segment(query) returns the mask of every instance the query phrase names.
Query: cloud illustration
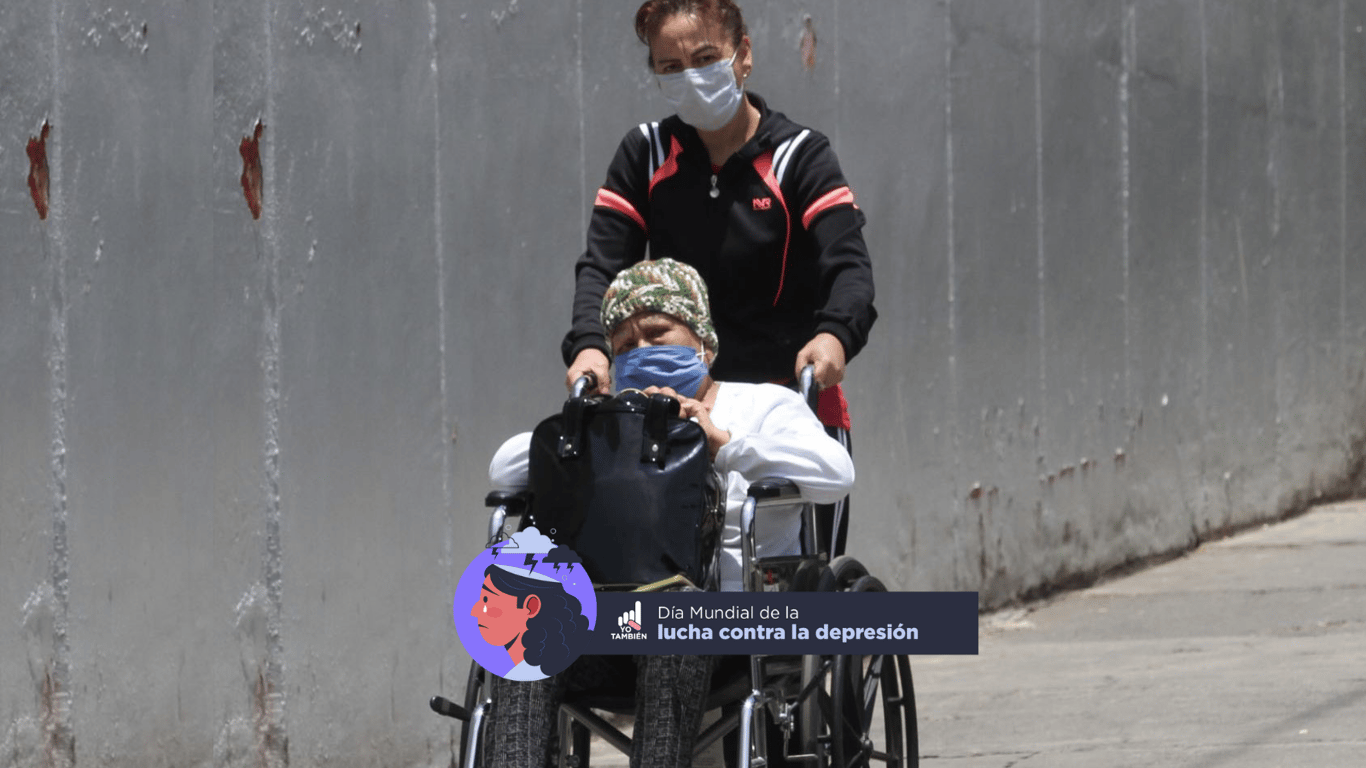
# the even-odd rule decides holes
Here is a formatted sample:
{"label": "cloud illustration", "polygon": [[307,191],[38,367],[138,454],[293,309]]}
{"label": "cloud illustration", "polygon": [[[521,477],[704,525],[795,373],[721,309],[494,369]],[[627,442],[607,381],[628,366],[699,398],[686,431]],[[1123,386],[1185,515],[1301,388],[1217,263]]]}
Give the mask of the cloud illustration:
{"label": "cloud illustration", "polygon": [[540,533],[538,529],[534,526],[510,535],[515,549],[520,553],[538,553],[542,554],[549,553],[556,546],[550,538]]}

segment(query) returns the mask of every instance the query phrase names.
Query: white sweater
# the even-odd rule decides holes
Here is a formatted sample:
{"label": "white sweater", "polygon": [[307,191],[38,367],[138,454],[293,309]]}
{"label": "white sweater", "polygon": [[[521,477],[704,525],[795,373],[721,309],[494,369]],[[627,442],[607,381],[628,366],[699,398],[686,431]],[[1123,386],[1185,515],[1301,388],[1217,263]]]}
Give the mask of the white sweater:
{"label": "white sweater", "polygon": [[[853,486],[855,475],[852,460],[842,444],[830,437],[797,393],[774,384],[719,383],[711,418],[716,427],[731,434],[731,440],[717,454],[714,465],[727,483],[726,517],[720,558],[722,590],[741,591],[741,563],[740,512],[750,482],[766,477],[781,477],[795,482],[804,501],[830,504],[844,497]],[[800,505],[763,509],[755,522],[757,554],[761,557],[800,553]],[[528,460],[531,432],[510,437],[497,452],[488,468],[493,489],[515,491],[528,485]]]}

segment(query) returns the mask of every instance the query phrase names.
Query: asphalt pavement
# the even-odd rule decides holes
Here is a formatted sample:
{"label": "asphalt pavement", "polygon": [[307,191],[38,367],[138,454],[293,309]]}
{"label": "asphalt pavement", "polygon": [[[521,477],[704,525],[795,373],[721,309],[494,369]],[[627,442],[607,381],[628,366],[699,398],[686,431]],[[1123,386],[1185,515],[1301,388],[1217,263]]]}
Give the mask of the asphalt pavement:
{"label": "asphalt pavement", "polygon": [[1202,545],[1178,559],[1087,589],[1068,593],[1039,604],[982,616],[978,656],[913,658],[923,766],[933,768],[1090,768],[1164,766],[1263,768],[1366,767],[1366,502],[1352,502],[1317,508],[1300,517]]}

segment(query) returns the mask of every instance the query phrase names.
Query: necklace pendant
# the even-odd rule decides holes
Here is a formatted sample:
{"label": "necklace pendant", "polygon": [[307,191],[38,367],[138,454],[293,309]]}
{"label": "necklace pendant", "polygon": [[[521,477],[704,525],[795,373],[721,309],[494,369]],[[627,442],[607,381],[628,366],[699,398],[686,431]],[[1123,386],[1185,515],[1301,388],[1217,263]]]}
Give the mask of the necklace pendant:
{"label": "necklace pendant", "polygon": [[717,174],[711,174],[711,188],[709,192],[709,196],[714,199],[719,197],[720,192],[717,184],[718,178]]}

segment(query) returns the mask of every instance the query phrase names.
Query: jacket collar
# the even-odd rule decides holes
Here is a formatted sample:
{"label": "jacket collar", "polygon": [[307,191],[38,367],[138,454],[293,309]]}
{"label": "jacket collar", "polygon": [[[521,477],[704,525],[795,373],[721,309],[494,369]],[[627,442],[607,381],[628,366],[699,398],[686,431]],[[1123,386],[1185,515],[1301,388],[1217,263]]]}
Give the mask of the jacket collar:
{"label": "jacket collar", "polygon": [[784,114],[770,108],[765,100],[757,94],[747,92],[748,99],[760,111],[760,121],[754,136],[737,153],[748,162],[763,152],[772,149],[801,131],[802,127],[793,122]]}
{"label": "jacket collar", "polygon": [[[735,153],[743,162],[748,163],[764,152],[773,149],[802,130],[800,126],[794,123],[782,113],[771,109],[763,98],[755,93],[746,91],[745,96],[760,112],[760,121],[754,136]],[[669,133],[679,137],[685,153],[707,157],[705,148],[696,130],[675,115],[667,118]]]}

